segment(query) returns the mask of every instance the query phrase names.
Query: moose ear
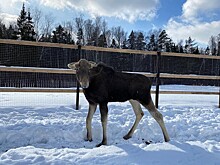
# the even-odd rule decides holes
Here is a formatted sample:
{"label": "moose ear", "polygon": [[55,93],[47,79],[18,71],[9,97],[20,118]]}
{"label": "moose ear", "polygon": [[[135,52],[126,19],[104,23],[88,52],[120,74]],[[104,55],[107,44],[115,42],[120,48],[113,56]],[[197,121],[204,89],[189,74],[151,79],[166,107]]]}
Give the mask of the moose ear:
{"label": "moose ear", "polygon": [[91,61],[89,61],[90,67],[89,65],[89,69],[93,69],[92,68],[97,66],[97,64],[95,62]]}
{"label": "moose ear", "polygon": [[75,70],[79,69],[79,62],[71,62],[73,63],[69,63],[68,66],[69,68]]}

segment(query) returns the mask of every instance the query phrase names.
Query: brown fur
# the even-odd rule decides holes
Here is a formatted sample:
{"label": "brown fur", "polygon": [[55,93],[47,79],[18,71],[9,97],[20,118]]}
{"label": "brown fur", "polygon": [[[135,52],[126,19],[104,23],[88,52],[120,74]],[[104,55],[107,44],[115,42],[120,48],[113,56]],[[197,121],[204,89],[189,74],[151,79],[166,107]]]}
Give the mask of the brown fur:
{"label": "brown fur", "polygon": [[144,114],[141,108],[140,103],[146,108],[148,109],[150,113],[158,123],[161,127],[166,143],[170,140],[164,124],[162,114],[157,110],[152,101],[150,91],[151,87],[151,83],[149,78],[139,74],[135,74],[118,72],[109,67],[102,63],[97,65],[93,62],[88,61],[82,58],[79,62],[73,63],[68,64],[69,68],[76,70],[76,74],[77,78],[83,89],[84,94],[89,103],[89,110],[88,115],[86,120],[87,134],[87,140],[92,141],[92,136],[91,123],[92,117],[98,104],[100,107],[101,119],[103,131],[103,139],[101,143],[96,146],[107,145],[107,124],[108,108],[107,106],[108,102],[123,102],[129,100],[132,106],[136,116],[135,122],[130,130],[127,135],[123,136],[125,140],[131,138],[139,122]]}

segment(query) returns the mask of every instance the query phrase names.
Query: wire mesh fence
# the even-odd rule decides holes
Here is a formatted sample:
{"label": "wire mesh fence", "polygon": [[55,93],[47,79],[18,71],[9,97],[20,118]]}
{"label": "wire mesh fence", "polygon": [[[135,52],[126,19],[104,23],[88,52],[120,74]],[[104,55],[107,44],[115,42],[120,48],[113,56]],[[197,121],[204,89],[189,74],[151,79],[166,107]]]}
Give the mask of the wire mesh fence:
{"label": "wire mesh fence", "polygon": [[[116,70],[120,71],[145,72],[156,73],[156,58],[155,54],[142,54],[113,52],[82,49],[80,54],[76,46],[72,46],[64,47],[62,44],[50,45],[42,43],[40,46],[20,41],[21,42],[16,42],[12,42],[4,43],[0,42],[0,65],[7,66],[35,67],[52,68],[67,68],[67,64],[74,61],[77,61],[81,58],[97,62],[103,62],[111,66]],[[63,88],[74,87],[76,86],[75,75],[54,74],[40,73],[30,73],[8,72],[0,72],[0,83],[1,87],[30,87]],[[160,69],[161,73],[182,74],[210,75],[217,76],[219,75],[220,65],[220,60],[213,59],[193,58],[188,58],[186,53],[186,57],[164,56],[161,57],[161,65]],[[219,85],[218,80],[203,80],[174,78],[174,79],[164,78],[160,80],[162,84],[179,84],[202,85]]]}

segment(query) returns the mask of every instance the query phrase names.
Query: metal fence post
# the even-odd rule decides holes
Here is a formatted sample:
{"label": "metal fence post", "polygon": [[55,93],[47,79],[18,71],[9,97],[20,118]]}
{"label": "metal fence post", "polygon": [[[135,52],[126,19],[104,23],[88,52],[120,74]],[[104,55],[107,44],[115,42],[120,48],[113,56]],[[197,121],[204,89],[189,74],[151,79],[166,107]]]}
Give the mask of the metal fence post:
{"label": "metal fence post", "polygon": [[[76,97],[76,110],[79,110],[79,90],[80,86],[78,81],[77,80],[77,84]],[[79,43],[78,48],[78,56],[80,60],[81,54],[81,46]]]}
{"label": "metal fence post", "polygon": [[[220,80],[218,80],[219,92],[219,103],[218,107],[220,108]],[[218,43],[218,51],[217,55],[220,56],[220,40]],[[218,66],[218,70],[219,70],[218,76],[220,76],[220,63]]]}
{"label": "metal fence post", "polygon": [[160,78],[160,67],[161,53],[159,50],[157,53],[157,67],[156,82],[156,89],[155,104],[156,108],[158,108],[159,102],[159,92]]}
{"label": "metal fence post", "polygon": [[[219,93],[219,97],[218,95],[219,99],[218,108],[220,108],[220,80],[218,80]],[[219,70],[218,76],[219,75],[220,77],[220,65],[218,66]]]}

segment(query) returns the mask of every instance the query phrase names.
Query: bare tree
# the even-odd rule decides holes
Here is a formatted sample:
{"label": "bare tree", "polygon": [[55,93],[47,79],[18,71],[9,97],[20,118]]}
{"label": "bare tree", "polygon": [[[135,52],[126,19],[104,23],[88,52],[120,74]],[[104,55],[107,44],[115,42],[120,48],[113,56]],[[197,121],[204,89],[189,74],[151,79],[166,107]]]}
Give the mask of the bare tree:
{"label": "bare tree", "polygon": [[75,26],[77,30],[84,27],[84,22],[83,15],[79,15],[81,16],[75,18]]}
{"label": "bare tree", "polygon": [[85,34],[84,34],[86,42],[86,45],[92,45],[92,37],[95,27],[94,29],[93,21],[91,19],[87,19],[86,21],[85,19],[84,29],[85,27]]}
{"label": "bare tree", "polygon": [[[2,24],[3,20],[2,16],[0,15],[0,24]],[[0,12],[1,14],[1,5],[0,7]]]}
{"label": "bare tree", "polygon": [[216,38],[217,46],[217,55],[220,56],[220,33],[219,33]]}
{"label": "bare tree", "polygon": [[112,30],[113,38],[117,41],[118,45],[118,46],[120,49],[122,44],[126,39],[126,34],[124,30],[121,26],[117,26],[119,27],[113,27]]}
{"label": "bare tree", "polygon": [[101,24],[101,30],[103,33],[104,35],[108,29],[108,26],[106,21],[104,19],[102,23],[101,22],[102,26]]}
{"label": "bare tree", "polygon": [[94,44],[94,46],[97,46],[99,41],[99,36],[101,35],[102,29],[102,21],[101,17],[97,16],[95,19],[94,26],[94,30],[92,36],[92,40]]}
{"label": "bare tree", "polygon": [[4,24],[3,23],[3,19],[4,18],[0,17],[0,25]]}
{"label": "bare tree", "polygon": [[106,40],[108,48],[109,47],[110,47],[112,39],[111,35],[112,37],[112,33],[111,30],[107,30],[105,33]]}
{"label": "bare tree", "polygon": [[66,21],[68,22],[65,22],[63,28],[64,26],[65,31],[71,36],[71,40],[75,41],[73,40],[75,40],[74,29],[74,23],[70,21]]}
{"label": "bare tree", "polygon": [[[82,13],[80,16],[75,18],[75,25],[76,33],[75,31],[77,38],[77,40],[80,40],[81,43],[79,44],[85,45],[84,30],[84,26],[85,22]],[[76,41],[78,42],[80,41]]]}
{"label": "bare tree", "polygon": [[43,24],[42,29],[42,37],[47,40],[50,39],[52,33],[54,21],[55,20],[52,14],[48,14],[44,16]]}
{"label": "bare tree", "polygon": [[217,37],[211,36],[209,42],[210,53],[213,55],[216,55],[217,51],[217,47],[216,38]]}
{"label": "bare tree", "polygon": [[36,34],[36,41],[38,41],[40,37],[40,23],[42,19],[42,11],[38,8],[36,7],[33,11],[33,17],[34,23],[34,27]]}

